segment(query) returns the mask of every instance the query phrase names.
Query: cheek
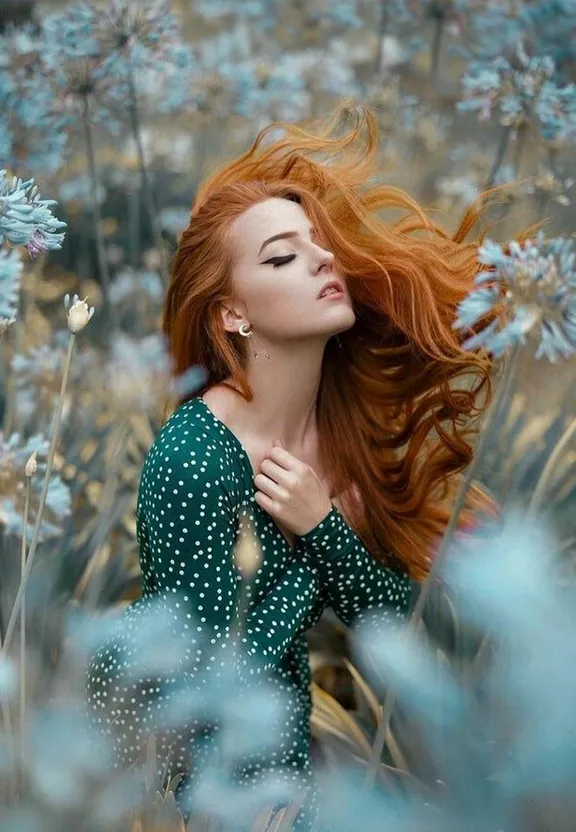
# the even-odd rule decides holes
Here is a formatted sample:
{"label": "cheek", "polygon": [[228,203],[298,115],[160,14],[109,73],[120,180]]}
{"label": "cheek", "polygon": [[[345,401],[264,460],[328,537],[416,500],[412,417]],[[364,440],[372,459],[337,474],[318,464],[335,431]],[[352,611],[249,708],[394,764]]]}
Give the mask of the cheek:
{"label": "cheek", "polygon": [[284,280],[278,279],[277,282],[259,286],[257,290],[250,292],[248,303],[252,314],[259,317],[266,316],[266,319],[282,320],[296,316],[301,316],[309,310],[314,295],[312,286],[308,287],[307,293],[301,285],[296,286],[296,281],[290,283],[288,279]]}

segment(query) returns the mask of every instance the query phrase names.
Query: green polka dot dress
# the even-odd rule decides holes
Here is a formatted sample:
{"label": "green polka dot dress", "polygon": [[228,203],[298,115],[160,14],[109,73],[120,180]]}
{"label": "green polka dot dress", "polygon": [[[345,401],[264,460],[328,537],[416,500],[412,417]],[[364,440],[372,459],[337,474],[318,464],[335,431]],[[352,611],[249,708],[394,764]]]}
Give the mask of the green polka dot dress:
{"label": "green polka dot dress", "polygon": [[[237,771],[237,782],[256,789],[260,778],[272,772],[287,782],[307,785],[307,796],[294,828],[312,829],[319,803],[310,758],[311,675],[306,634],[329,605],[346,625],[353,626],[375,614],[392,622],[404,620],[411,602],[411,581],[405,576],[381,565],[371,556],[335,506],[313,530],[298,538],[293,548],[270,516],[255,501],[254,471],[244,446],[199,396],[182,403],[163,425],[145,459],[138,494],[136,521],[142,577],[142,596],[122,613],[122,646],[112,639],[101,645],[89,662],[86,688],[88,711],[94,728],[111,738],[118,768],[130,765],[145,746],[153,715],[168,710],[182,682],[177,673],[158,682],[148,677],[126,679],[131,659],[130,640],[140,629],[147,604],[155,598],[180,621],[188,662],[180,675],[194,685],[192,667],[197,661],[198,675],[217,672],[217,649],[231,639],[242,577],[233,560],[234,549],[248,517],[261,549],[261,563],[249,583],[242,636],[244,682],[271,685],[280,698],[289,693],[290,705],[278,721],[275,750],[266,752],[265,762],[250,757]],[[195,724],[164,730],[159,745],[159,757],[169,753],[173,771],[185,774],[176,794],[191,796],[196,775],[211,752],[210,732],[205,725]]]}

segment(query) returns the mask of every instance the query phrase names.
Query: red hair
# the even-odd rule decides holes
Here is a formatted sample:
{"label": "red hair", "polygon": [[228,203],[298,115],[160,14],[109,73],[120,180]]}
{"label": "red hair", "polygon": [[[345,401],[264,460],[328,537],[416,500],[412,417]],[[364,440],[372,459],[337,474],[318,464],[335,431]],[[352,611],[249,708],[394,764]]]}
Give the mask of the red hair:
{"label": "red hair", "polygon": [[[319,233],[323,245],[335,254],[335,267],[346,279],[357,320],[352,328],[326,344],[317,407],[320,460],[334,481],[336,495],[345,492],[352,526],[367,548],[382,562],[402,568],[414,579],[423,579],[429,568],[432,545],[448,523],[451,499],[459,475],[471,461],[473,450],[468,438],[490,401],[492,366],[489,356],[462,349],[463,336],[452,329],[457,305],[470,291],[479,268],[476,242],[463,242],[481,214],[483,199],[467,209],[456,231],[451,235],[431,220],[415,200],[399,188],[369,182],[377,171],[378,125],[368,108],[353,108],[357,123],[343,136],[330,137],[348,105],[344,102],[324,128],[314,134],[293,124],[273,123],[261,131],[248,151],[210,176],[198,190],[188,226],[180,238],[161,324],[176,377],[197,364],[207,371],[207,382],[195,396],[227,377],[247,402],[254,398],[246,376],[246,340],[224,330],[219,306],[234,293],[231,275],[234,253],[227,237],[231,222],[252,205],[274,196],[297,200]],[[388,225],[376,213],[385,208],[406,209],[407,215]],[[476,486],[469,504],[490,511],[491,500]],[[264,138],[278,126],[285,131],[284,137],[264,145]],[[359,490],[361,504],[353,500],[354,485]],[[366,143],[361,142],[363,125],[366,129]]]}

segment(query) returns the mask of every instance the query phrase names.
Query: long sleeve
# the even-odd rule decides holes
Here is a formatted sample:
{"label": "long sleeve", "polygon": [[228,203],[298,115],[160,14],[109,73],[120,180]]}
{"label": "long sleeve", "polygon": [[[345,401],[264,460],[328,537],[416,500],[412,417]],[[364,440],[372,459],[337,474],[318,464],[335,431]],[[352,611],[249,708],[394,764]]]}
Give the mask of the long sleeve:
{"label": "long sleeve", "polygon": [[[184,636],[192,663],[207,669],[218,662],[219,648],[230,642],[239,605],[242,578],[234,562],[234,549],[246,525],[228,489],[221,459],[196,444],[193,437],[179,436],[179,445],[169,436],[147,459],[143,472],[139,497],[139,510],[147,528],[147,567],[154,593],[162,596],[175,620],[186,619]],[[277,667],[317,600],[319,591],[319,577],[301,561],[293,560],[257,602],[249,601],[242,629],[242,648],[240,666],[246,679],[262,675]]]}
{"label": "long sleeve", "polygon": [[412,583],[407,576],[381,564],[369,553],[337,508],[333,506],[324,519],[314,528],[298,538],[305,552],[318,571],[322,585],[326,589],[330,604],[338,616],[346,625],[351,626],[369,617],[369,613],[373,612],[376,618],[386,618],[390,622],[404,620],[412,603]]}

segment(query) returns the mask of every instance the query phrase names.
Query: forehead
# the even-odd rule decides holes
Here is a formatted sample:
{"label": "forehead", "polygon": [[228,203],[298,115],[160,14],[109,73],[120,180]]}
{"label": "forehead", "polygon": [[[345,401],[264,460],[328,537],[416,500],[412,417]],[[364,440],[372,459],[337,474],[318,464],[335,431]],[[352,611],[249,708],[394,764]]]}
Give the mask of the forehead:
{"label": "forehead", "polygon": [[297,203],[287,199],[273,197],[250,207],[237,217],[231,225],[231,235],[237,239],[248,240],[254,245],[260,245],[268,237],[284,231],[306,231],[310,224],[306,214],[301,206]]}

